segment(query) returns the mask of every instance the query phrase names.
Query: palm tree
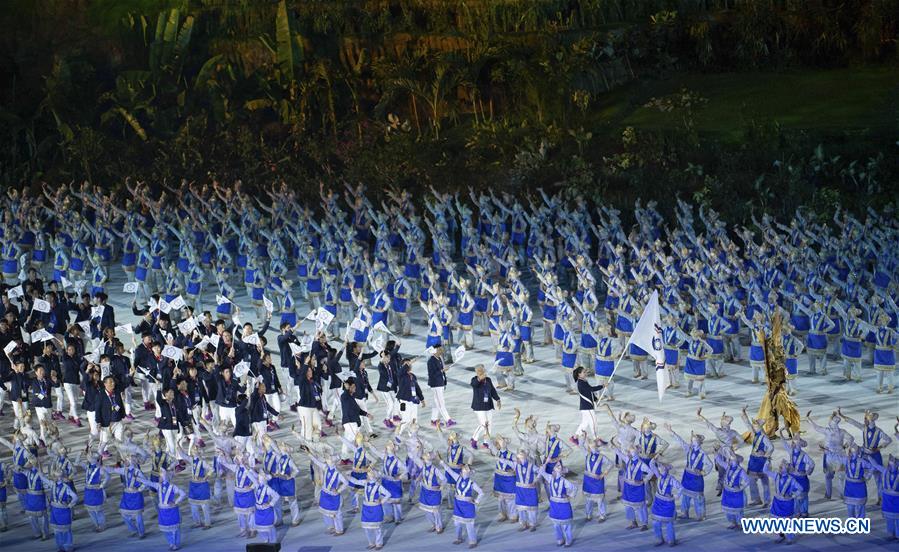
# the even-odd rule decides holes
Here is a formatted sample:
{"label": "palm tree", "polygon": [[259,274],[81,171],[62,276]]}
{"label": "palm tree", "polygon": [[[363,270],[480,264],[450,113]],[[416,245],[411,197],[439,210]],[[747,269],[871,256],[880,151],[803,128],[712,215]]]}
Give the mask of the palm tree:
{"label": "palm tree", "polygon": [[425,62],[424,56],[420,52],[406,49],[392,61],[386,58],[380,60],[373,64],[372,68],[375,76],[375,80],[380,86],[380,98],[374,110],[375,116],[383,120],[391,107],[402,98],[408,98],[410,115],[415,124],[418,139],[422,137],[422,131],[417,100],[424,95],[421,79]]}
{"label": "palm tree", "polygon": [[443,118],[448,114],[455,113],[454,106],[451,102],[454,98],[452,97],[461,81],[460,71],[456,68],[459,57],[450,54],[439,56],[433,63],[428,75],[430,80],[425,82],[423,98],[430,111],[432,127],[435,133],[435,138],[439,139]]}

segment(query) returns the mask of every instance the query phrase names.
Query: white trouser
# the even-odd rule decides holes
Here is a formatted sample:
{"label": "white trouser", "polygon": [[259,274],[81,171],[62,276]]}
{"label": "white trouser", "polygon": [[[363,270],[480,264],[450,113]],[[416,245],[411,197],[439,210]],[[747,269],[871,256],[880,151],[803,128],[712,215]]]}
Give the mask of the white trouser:
{"label": "white trouser", "polygon": [[317,409],[313,409],[312,416],[312,427],[313,433],[320,432],[323,424],[322,421],[322,414],[320,410],[316,408]]}
{"label": "white trouser", "polygon": [[482,435],[489,434],[489,428],[492,427],[493,410],[487,411],[475,411],[479,424],[472,436],[472,440],[477,441],[481,438]]}
{"label": "white trouser", "polygon": [[226,421],[230,422],[232,428],[236,426],[235,407],[219,406],[219,417],[222,423]]}
{"label": "white trouser", "polygon": [[104,451],[108,445],[110,435],[112,435],[115,440],[121,441],[123,436],[124,427],[121,422],[112,422],[109,427],[100,428],[100,452]]}
{"label": "white trouser", "polygon": [[39,426],[41,440],[46,441],[46,427],[52,423],[51,412],[51,408],[35,406],[35,411],[36,416]]}
{"label": "white trouser", "polygon": [[266,435],[267,431],[267,423],[264,419],[263,421],[253,422],[252,425],[252,430],[255,436],[256,443],[260,446],[262,446],[262,438]]}
{"label": "white trouser", "polygon": [[100,430],[99,426],[96,421],[95,413],[94,411],[86,410],[85,413],[88,420],[89,429],[90,435],[90,441],[93,442],[93,440],[99,438],[100,434]]}
{"label": "white trouser", "polygon": [[155,397],[154,388],[154,384],[148,379],[145,378],[140,381],[141,389],[142,401],[145,403],[150,402]]}
{"label": "white trouser", "polygon": [[400,414],[402,419],[400,429],[400,433],[410,428],[412,422],[418,419],[418,409],[419,405],[410,401],[400,400],[401,407]]}
{"label": "white trouser", "polygon": [[122,393],[125,412],[126,416],[132,415],[132,402],[131,387],[125,387]]}
{"label": "white trouser", "polygon": [[58,412],[62,412],[64,400],[65,390],[64,392],[64,388],[61,384],[59,387],[55,387],[53,390],[56,400],[54,411]]}
{"label": "white trouser", "polygon": [[316,409],[309,407],[299,406],[297,410],[300,420],[300,434],[307,440],[311,440],[314,432],[313,427],[313,414]]}
{"label": "white trouser", "polygon": [[408,313],[394,313],[396,321],[395,328],[399,335],[409,335],[411,332],[411,322]]}
{"label": "white trouser", "polygon": [[234,439],[238,444],[238,448],[237,451],[245,450],[251,456],[255,454],[255,448],[253,438],[250,436],[235,436]]}
{"label": "white trouser", "polygon": [[27,402],[23,402],[13,401],[12,403],[13,407],[13,411],[15,419],[14,424],[14,429],[19,429],[25,425],[25,413],[29,410]]}
{"label": "white trouser", "polygon": [[378,391],[379,394],[385,405],[386,412],[384,418],[389,419],[399,414],[399,404],[394,394],[390,391]]}
{"label": "white trouser", "polygon": [[172,429],[162,429],[161,432],[165,440],[167,451],[173,457],[177,456],[177,438],[178,430]]}
{"label": "white trouser", "polygon": [[575,436],[579,437],[582,432],[586,432],[587,438],[596,439],[596,423],[594,410],[580,410],[581,417],[581,421],[575,432]]}
{"label": "white trouser", "polygon": [[[266,400],[271,407],[280,413],[281,409],[281,404],[280,395],[277,393],[266,393]],[[272,415],[271,419],[277,423],[279,416],[275,415]]]}
{"label": "white trouser", "polygon": [[[354,444],[356,435],[359,430],[358,424],[352,422],[343,424],[344,432],[344,440]],[[345,441],[341,449],[341,457],[345,459],[352,457],[353,452]]]}
{"label": "white trouser", "polygon": [[185,437],[190,441],[186,450],[191,450],[195,445],[199,437],[199,433],[202,427],[199,423],[199,419],[202,417],[201,406],[195,406],[191,408],[192,427],[193,433],[188,434],[185,427],[179,425],[179,430],[177,431],[176,440],[179,444]]}
{"label": "white trouser", "polygon": [[75,400],[75,396],[80,387],[76,384],[68,383],[64,383],[63,386],[66,397],[69,407],[69,415],[73,418],[78,419],[79,417],[77,410],[77,406]]}
{"label": "white trouser", "polygon": [[448,422],[451,418],[446,408],[444,395],[445,387],[436,387],[432,388],[432,396],[434,402],[432,406],[431,421],[436,422],[442,417],[444,422]]}
{"label": "white trouser", "polygon": [[325,388],[323,391],[323,396],[322,398],[324,410],[328,412],[329,419],[333,419],[337,416],[336,412],[340,409],[340,401],[338,389]]}
{"label": "white trouser", "polygon": [[[361,417],[362,424],[362,428],[369,434],[374,432],[369,419],[366,415]],[[367,397],[362,399],[355,399],[356,403],[363,411],[368,412]]]}

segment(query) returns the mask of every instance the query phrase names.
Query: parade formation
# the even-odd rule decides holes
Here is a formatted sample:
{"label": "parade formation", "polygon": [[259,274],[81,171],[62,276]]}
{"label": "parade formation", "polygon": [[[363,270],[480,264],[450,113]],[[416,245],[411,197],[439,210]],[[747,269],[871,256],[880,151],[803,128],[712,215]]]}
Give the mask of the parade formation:
{"label": "parade formation", "polygon": [[[159,531],[170,550],[199,548],[214,534],[230,537],[234,551],[253,541],[273,543],[296,531],[334,535],[328,545],[340,550],[352,532],[363,533],[369,550],[399,545],[391,535],[407,520],[420,533],[442,534],[452,524],[444,543],[475,548],[506,522],[550,545],[570,547],[614,532],[645,533],[645,545],[677,545],[683,524],[701,524],[704,532],[736,534],[744,516],[804,517],[841,510],[839,517],[880,519],[869,538],[883,543],[899,539],[899,393],[895,392],[899,274],[899,222],[892,211],[870,211],[860,218],[839,210],[826,222],[799,208],[790,220],[754,219],[751,227],[729,225],[712,210],[679,201],[667,220],[652,201],[624,213],[586,198],[538,193],[524,196],[391,189],[371,196],[362,185],[321,185],[316,202],[304,202],[285,184],[255,190],[215,182],[167,187],[125,182],[125,193],[112,194],[90,185],[46,186],[38,196],[11,191],[3,198],[0,345],[0,539],[43,550],[72,551],[87,534],[121,529],[137,542]],[[655,291],[659,303],[658,358],[631,339]],[[784,533],[774,541],[791,544],[807,537]],[[745,536],[747,547],[767,537]]]}

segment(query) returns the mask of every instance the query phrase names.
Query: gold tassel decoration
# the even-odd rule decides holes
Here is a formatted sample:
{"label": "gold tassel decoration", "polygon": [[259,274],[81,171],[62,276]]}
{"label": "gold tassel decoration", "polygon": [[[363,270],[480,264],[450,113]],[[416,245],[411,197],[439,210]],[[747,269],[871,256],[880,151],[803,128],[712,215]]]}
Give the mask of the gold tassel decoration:
{"label": "gold tassel decoration", "polygon": [[778,434],[780,417],[784,420],[786,426],[792,434],[797,434],[800,429],[800,415],[796,406],[788,396],[785,385],[786,381],[786,375],[785,356],[782,339],[782,314],[778,311],[772,319],[771,336],[766,336],[762,329],[758,334],[758,341],[763,344],[765,359],[765,367],[767,378],[767,391],[761,402],[756,419],[766,419],[764,430],[769,437],[774,437]]}

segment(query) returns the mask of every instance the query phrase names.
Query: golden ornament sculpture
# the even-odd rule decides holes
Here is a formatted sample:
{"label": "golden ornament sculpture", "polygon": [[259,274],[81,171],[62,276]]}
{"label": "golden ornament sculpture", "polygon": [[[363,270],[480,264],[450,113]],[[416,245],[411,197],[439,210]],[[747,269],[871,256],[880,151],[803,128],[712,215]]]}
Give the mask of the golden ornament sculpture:
{"label": "golden ornament sculpture", "polygon": [[779,310],[772,319],[771,336],[766,336],[764,330],[758,330],[758,340],[763,346],[765,358],[765,367],[767,379],[767,390],[758,411],[756,419],[765,419],[764,431],[770,437],[775,437],[779,429],[779,419],[782,418],[791,434],[798,434],[800,427],[800,414],[794,402],[789,398],[786,388],[786,375],[785,356],[782,339],[782,315]]}

